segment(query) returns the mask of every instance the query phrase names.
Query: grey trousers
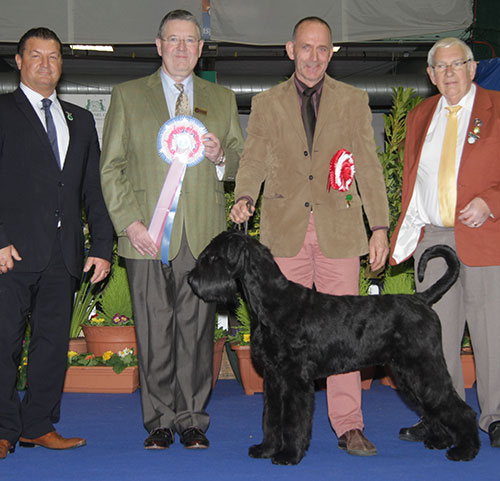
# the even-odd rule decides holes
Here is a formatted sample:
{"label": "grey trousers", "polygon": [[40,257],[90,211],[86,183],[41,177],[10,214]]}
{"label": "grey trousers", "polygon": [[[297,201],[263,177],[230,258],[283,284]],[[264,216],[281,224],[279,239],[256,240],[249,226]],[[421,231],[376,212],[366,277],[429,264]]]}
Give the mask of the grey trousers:
{"label": "grey trousers", "polygon": [[211,391],[213,355],[213,340],[215,320],[215,304],[208,304],[196,297],[187,282],[187,275],[196,263],[184,237],[180,251],[169,267],[156,260],[126,260],[132,299],[138,347],[141,396],[144,426],[149,431],[158,427],[171,428],[179,433],[190,427],[197,427],[206,432],[209,424],[209,416],[205,409]]}
{"label": "grey trousers", "polygon": [[[447,366],[458,394],[465,400],[465,393],[460,358],[461,344],[466,320],[469,329],[475,357],[478,399],[481,411],[479,425],[485,432],[493,421],[500,421],[500,266],[475,267],[467,266],[461,262],[460,275],[454,286],[433,307],[441,320],[443,349]],[[426,225],[424,236],[418,245],[414,255],[416,267],[423,252],[426,248],[436,244],[445,244],[455,249],[454,228],[449,228]],[[445,262],[441,257],[430,261],[426,269],[424,281],[420,284],[416,278],[416,290],[420,293],[442,276],[446,268]]]}

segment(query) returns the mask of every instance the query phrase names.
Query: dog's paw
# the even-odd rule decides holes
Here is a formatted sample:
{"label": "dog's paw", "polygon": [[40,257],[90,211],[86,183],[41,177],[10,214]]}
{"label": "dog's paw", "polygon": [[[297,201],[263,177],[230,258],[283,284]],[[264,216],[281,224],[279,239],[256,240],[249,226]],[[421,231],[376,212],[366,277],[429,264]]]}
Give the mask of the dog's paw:
{"label": "dog's paw", "polygon": [[272,463],[278,465],[295,465],[299,463],[303,457],[303,455],[301,455],[284,451],[281,451],[271,457]]}
{"label": "dog's paw", "polygon": [[445,449],[450,447],[452,443],[451,440],[444,437],[428,436],[424,441],[424,446],[428,449],[435,449],[440,450]]}
{"label": "dog's paw", "polygon": [[272,457],[276,450],[268,446],[265,446],[263,443],[261,444],[254,445],[250,447],[248,453],[250,457],[259,459],[264,458],[268,458]]}
{"label": "dog's paw", "polygon": [[469,446],[456,446],[449,449],[446,453],[447,458],[453,461],[469,461],[475,458],[479,450]]}

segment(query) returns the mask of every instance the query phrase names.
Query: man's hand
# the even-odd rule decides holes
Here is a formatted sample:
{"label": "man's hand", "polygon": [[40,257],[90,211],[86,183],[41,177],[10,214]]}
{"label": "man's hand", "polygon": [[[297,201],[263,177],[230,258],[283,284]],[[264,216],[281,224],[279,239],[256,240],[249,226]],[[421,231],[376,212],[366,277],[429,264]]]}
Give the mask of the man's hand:
{"label": "man's hand", "polygon": [[14,265],[14,261],[21,261],[22,259],[15,247],[12,244],[0,249],[0,274],[4,274],[13,269]]}
{"label": "man's hand", "polygon": [[387,231],[384,229],[374,230],[369,242],[369,261],[372,271],[376,271],[384,266],[389,251],[387,235]]}
{"label": "man's hand", "polygon": [[219,138],[213,133],[207,133],[202,136],[201,139],[205,147],[205,157],[209,160],[215,164],[219,163],[223,155],[223,152]]}
{"label": "man's hand", "polygon": [[99,282],[103,280],[110,272],[110,262],[104,259],[96,257],[89,257],[86,262],[83,271],[85,272],[89,272],[93,265],[95,268],[92,278],[91,277],[90,282],[94,284]]}
{"label": "man's hand", "polygon": [[229,215],[230,219],[236,224],[240,224],[246,221],[249,217],[253,215],[255,211],[255,207],[253,205],[249,205],[248,199],[242,198],[235,204],[233,206]]}
{"label": "man's hand", "polygon": [[461,210],[458,219],[465,225],[471,228],[477,228],[481,226],[487,220],[491,213],[490,209],[484,200],[479,197],[475,197]]}
{"label": "man's hand", "polygon": [[155,258],[158,252],[158,248],[157,248],[146,227],[141,221],[135,221],[126,228],[126,233],[130,241],[135,249],[143,256],[147,253],[148,254]]}

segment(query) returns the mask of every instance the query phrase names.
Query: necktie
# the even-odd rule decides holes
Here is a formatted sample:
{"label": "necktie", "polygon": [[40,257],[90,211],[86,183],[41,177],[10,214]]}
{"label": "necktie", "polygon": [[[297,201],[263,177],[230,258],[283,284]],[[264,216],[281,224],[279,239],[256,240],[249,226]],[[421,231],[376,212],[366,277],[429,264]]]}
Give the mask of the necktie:
{"label": "necktie", "polygon": [[49,98],[42,99],[42,104],[45,114],[47,133],[54,155],[60,167],[60,161],[56,129],[50,109],[52,102]]}
{"label": "necktie", "polygon": [[462,106],[455,106],[453,107],[446,107],[449,112],[444,138],[438,175],[438,195],[441,218],[444,226],[453,228],[455,219],[456,197],[457,193],[455,165],[456,161],[457,132],[458,120],[457,115]]}
{"label": "necktie", "polygon": [[316,91],[315,87],[310,88],[305,88],[302,95],[302,110],[301,110],[303,122],[306,134],[308,144],[309,152],[312,152],[312,147],[314,135],[316,120],[316,115],[314,106],[313,101],[313,95]]}
{"label": "necktie", "polygon": [[175,86],[180,92],[177,98],[175,108],[175,116],[182,115],[191,115],[191,110],[188,96],[184,91],[184,85],[181,83],[176,83]]}

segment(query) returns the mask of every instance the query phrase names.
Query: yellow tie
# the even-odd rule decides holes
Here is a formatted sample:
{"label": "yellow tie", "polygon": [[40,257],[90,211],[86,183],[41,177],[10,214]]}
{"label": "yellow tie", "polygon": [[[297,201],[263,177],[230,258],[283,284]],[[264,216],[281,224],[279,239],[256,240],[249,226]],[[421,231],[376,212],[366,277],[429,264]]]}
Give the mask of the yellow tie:
{"label": "yellow tie", "polygon": [[458,122],[457,115],[462,106],[446,107],[449,112],[443,143],[438,176],[438,195],[441,218],[444,226],[453,228],[455,219],[456,198],[457,194],[455,166],[456,160],[457,130]]}
{"label": "yellow tie", "polygon": [[175,108],[175,116],[182,115],[191,115],[191,111],[188,96],[184,91],[184,85],[181,83],[176,83],[175,86],[180,92],[177,98]]}

